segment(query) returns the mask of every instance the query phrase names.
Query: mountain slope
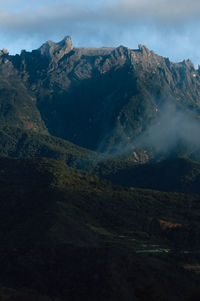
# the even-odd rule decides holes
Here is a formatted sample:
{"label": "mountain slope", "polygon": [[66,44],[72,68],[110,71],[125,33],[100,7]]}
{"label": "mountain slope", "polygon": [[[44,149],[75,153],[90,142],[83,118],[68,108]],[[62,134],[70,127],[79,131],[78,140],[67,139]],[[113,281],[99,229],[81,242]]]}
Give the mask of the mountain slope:
{"label": "mountain slope", "polygon": [[169,159],[162,161],[158,163],[136,164],[133,161],[129,160],[112,159],[100,162],[94,167],[93,172],[99,176],[110,180],[114,183],[120,185],[137,187],[160,190],[163,191],[173,191],[189,193],[200,193],[200,163],[184,158],[169,158]]}
{"label": "mountain slope", "polygon": [[39,133],[35,131],[31,130],[25,130],[21,128],[15,127],[4,127],[0,129],[0,156],[7,157],[21,158],[44,157],[56,159],[64,162],[71,166],[76,167],[83,169],[90,169],[95,166],[96,162],[103,159],[105,157],[96,153],[85,149],[71,143],[67,141],[50,135],[45,133]]}
{"label": "mountain slope", "polygon": [[[179,300],[197,285],[199,280],[193,273],[183,269],[183,263],[193,261],[193,257],[182,258],[181,253],[173,254],[160,254],[146,256],[137,252],[145,247],[152,248],[154,243],[170,247],[175,245],[179,248],[184,247],[185,239],[191,240],[193,248],[197,248],[198,240],[194,239],[196,229],[199,224],[199,217],[196,209],[199,204],[198,198],[185,195],[170,194],[139,190],[129,190],[114,186],[82,172],[69,168],[63,163],[48,159],[6,159],[0,159],[0,215],[1,263],[0,282],[2,286],[17,290],[19,295],[34,290],[38,296],[46,295],[54,301],[55,296],[63,300],[103,300],[134,300],[138,300],[136,296],[138,289],[148,293],[148,285],[152,285],[151,294],[161,295],[161,300]],[[162,218],[175,225],[175,221],[180,226],[161,229],[154,221]],[[190,212],[186,212],[186,207],[190,202]],[[191,218],[195,224],[192,229]],[[0,288],[0,296],[4,291]],[[175,206],[179,207],[178,213]]]}
{"label": "mountain slope", "polygon": [[0,55],[0,126],[13,126],[20,127],[26,129],[33,129],[31,130],[47,133],[47,130],[39,112],[36,106],[36,101],[35,97],[26,87],[21,78],[22,75],[19,75],[17,71],[9,60],[9,56],[7,53]]}

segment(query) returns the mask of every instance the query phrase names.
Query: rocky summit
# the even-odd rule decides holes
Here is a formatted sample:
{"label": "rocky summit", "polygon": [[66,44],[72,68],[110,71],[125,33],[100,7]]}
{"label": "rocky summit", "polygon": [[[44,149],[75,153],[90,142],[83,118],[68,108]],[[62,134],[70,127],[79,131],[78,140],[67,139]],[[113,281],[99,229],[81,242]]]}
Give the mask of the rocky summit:
{"label": "rocky summit", "polygon": [[67,36],[60,42],[58,43],[51,42],[53,41],[48,41],[39,48],[41,55],[46,56],[51,59],[53,58],[55,60],[60,60],[64,55],[69,53],[73,48],[72,41],[71,37]]}

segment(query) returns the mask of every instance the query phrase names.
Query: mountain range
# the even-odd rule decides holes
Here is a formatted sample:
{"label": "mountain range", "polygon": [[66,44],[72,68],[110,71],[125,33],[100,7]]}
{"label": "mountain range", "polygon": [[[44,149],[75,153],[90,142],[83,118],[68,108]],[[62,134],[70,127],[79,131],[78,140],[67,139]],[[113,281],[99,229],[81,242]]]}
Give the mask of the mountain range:
{"label": "mountain range", "polygon": [[49,40],[39,48],[30,52],[22,50],[20,55],[10,55],[6,48],[0,51],[0,238],[1,242],[0,300],[5,301],[30,300],[53,301],[81,300],[104,301],[143,301],[148,300],[161,301],[198,300],[200,283],[199,273],[200,265],[200,207],[200,69],[196,69],[190,60],[174,63],[141,45],[136,50],[121,46],[114,48],[79,48],[74,46],[71,37],[67,36],[57,44]]}

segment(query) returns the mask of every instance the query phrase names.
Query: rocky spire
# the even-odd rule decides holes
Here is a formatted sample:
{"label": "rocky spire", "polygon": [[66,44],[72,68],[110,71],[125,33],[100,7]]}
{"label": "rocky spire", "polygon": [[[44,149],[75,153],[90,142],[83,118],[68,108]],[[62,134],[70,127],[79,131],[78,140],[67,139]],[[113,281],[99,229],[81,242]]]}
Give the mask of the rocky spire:
{"label": "rocky spire", "polygon": [[6,48],[2,48],[4,49],[0,50],[0,56],[4,55],[8,55],[9,53],[9,52]]}
{"label": "rocky spire", "polygon": [[61,59],[64,55],[68,53],[73,49],[72,40],[70,36],[66,36],[63,40],[57,43],[51,42],[53,41],[48,41],[42,45],[39,49],[39,50],[41,54],[48,57],[49,58],[53,58],[56,60],[57,60]]}

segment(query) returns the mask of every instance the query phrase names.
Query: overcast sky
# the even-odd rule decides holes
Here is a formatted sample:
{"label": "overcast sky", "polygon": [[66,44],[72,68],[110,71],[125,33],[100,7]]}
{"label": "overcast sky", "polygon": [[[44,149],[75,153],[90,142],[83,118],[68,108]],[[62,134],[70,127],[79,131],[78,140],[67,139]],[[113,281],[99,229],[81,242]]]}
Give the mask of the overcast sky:
{"label": "overcast sky", "polygon": [[90,46],[94,47],[123,45],[132,48],[137,48],[137,44],[143,44],[152,50],[159,54],[169,58],[174,61],[181,61],[184,59],[190,58],[196,66],[200,63],[200,0],[103,0],[14,0],[0,0],[0,48],[7,48],[11,54],[20,53],[21,49],[31,50],[40,47],[45,41],[50,40],[57,42],[62,39],[67,35],[71,35],[74,46]]}

